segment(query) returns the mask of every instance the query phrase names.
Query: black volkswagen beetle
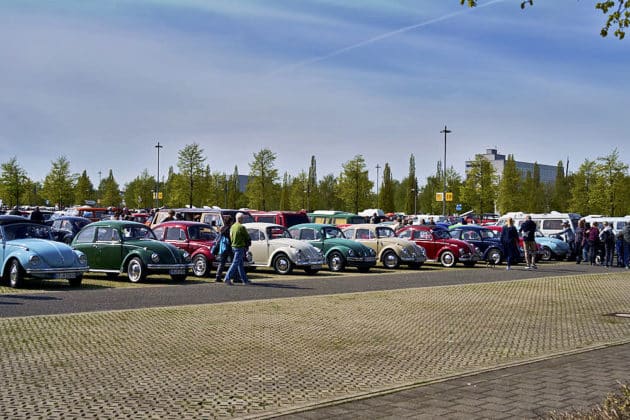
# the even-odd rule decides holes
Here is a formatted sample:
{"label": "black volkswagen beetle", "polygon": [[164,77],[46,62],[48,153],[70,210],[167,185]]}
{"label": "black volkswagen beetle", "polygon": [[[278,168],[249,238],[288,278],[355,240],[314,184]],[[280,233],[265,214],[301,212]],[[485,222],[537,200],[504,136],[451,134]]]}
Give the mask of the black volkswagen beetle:
{"label": "black volkswagen beetle", "polygon": [[53,238],[57,241],[69,244],[71,243],[75,235],[85,226],[92,222],[90,219],[77,216],[62,216],[53,220],[51,226]]}

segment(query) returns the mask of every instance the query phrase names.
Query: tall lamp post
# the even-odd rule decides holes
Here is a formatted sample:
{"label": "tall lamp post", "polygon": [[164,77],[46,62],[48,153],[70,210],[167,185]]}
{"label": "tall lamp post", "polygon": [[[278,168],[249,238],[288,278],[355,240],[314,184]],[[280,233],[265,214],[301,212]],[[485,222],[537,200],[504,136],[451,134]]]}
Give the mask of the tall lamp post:
{"label": "tall lamp post", "polygon": [[378,163],[376,166],[377,173],[376,182],[376,192],[377,204],[376,209],[380,208],[379,187],[379,171],[381,167]]}
{"label": "tall lamp post", "polygon": [[447,134],[452,132],[450,131],[452,130],[448,130],[446,124],[444,128],[444,129],[439,132],[444,134],[444,155],[442,173],[443,171],[443,194],[442,198],[443,204],[443,216],[446,216],[446,182],[447,184],[446,177],[446,156]]}
{"label": "tall lamp post", "polygon": [[159,179],[160,181],[159,174],[160,161],[159,159],[160,153],[160,149],[164,147],[159,142],[154,146],[157,150],[157,175],[156,179],[155,198],[155,209],[159,208]]}

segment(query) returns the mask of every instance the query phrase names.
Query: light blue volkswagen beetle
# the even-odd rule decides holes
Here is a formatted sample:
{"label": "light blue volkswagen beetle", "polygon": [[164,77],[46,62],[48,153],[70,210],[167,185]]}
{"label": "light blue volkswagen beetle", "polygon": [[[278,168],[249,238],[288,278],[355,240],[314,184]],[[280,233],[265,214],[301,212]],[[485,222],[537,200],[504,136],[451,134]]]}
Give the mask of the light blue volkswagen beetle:
{"label": "light blue volkswagen beetle", "polygon": [[8,281],[10,286],[16,288],[21,286],[27,277],[46,279],[67,279],[72,287],[81,285],[83,274],[88,270],[87,259],[82,252],[74,250],[68,245],[52,240],[50,227],[18,216],[2,215],[0,219],[0,255],[2,264],[0,273],[4,282]]}

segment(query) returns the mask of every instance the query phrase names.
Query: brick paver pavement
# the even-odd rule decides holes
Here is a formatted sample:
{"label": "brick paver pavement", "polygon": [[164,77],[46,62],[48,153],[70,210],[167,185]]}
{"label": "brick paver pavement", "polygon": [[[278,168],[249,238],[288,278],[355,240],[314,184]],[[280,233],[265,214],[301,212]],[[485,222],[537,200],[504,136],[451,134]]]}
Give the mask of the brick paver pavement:
{"label": "brick paver pavement", "polygon": [[[269,417],[308,409],[312,407],[408,388],[444,379],[618,343],[630,343],[630,320],[606,315],[612,312],[630,311],[630,277],[626,271],[604,274],[542,278],[501,283],[490,283],[212,304],[0,319],[0,369],[3,391],[0,395],[0,418],[152,418]],[[404,413],[418,416],[419,404],[431,404],[430,416],[482,413],[480,417],[499,412],[516,417],[516,412],[504,411],[504,395],[490,385],[478,406],[475,402],[480,399],[447,381],[413,389],[417,392],[431,390],[441,398],[399,400],[400,392],[362,402],[375,405],[368,417],[398,417]],[[548,386],[524,396],[512,391],[511,397],[520,404],[535,403],[545,393],[560,399],[565,395]],[[337,416],[359,417],[339,405],[328,408]],[[393,410],[391,405],[378,406],[380,400],[403,404]],[[461,399],[451,398],[453,388],[462,395]],[[601,398],[601,393],[592,391],[591,399]]]}

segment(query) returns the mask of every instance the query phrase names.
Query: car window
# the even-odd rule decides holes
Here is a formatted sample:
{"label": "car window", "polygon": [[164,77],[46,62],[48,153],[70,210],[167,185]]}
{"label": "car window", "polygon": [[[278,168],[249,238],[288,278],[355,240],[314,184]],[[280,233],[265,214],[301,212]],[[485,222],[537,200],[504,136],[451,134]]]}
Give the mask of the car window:
{"label": "car window", "polygon": [[275,227],[271,227],[267,228],[267,234],[269,238],[270,239],[291,238],[291,236],[289,232],[285,228],[278,226],[273,226]]}
{"label": "car window", "polygon": [[104,242],[119,241],[120,237],[117,229],[110,227],[99,227],[97,230],[97,241]]}
{"label": "car window", "polygon": [[166,230],[166,240],[170,240],[179,241],[187,239],[186,238],[185,233],[182,228],[171,227]]}
{"label": "car window", "polygon": [[[320,238],[316,238],[314,230],[310,228],[306,228],[301,230],[299,238],[303,240],[313,240],[318,239]],[[319,234],[317,231],[317,236],[319,236]]]}
{"label": "car window", "polygon": [[420,231],[416,231],[417,236],[415,236],[419,239],[424,240],[429,240],[429,241],[433,239],[431,233],[428,231],[422,230],[418,230]]}
{"label": "car window", "polygon": [[435,229],[433,232],[436,238],[443,239],[450,239],[452,238],[450,234],[447,230],[443,229]]}
{"label": "car window", "polygon": [[265,236],[264,236],[263,232],[258,229],[247,229],[248,232],[251,240],[254,241],[261,241],[265,240]]}
{"label": "car window", "polygon": [[324,228],[324,234],[326,239],[339,238],[345,238],[345,234],[339,228],[330,226]]}
{"label": "car window", "polygon": [[479,234],[475,231],[464,231],[461,238],[462,239],[464,240],[477,241],[481,240],[481,238]]}
{"label": "car window", "polygon": [[344,230],[344,236],[347,238],[354,238],[355,236],[355,230],[354,228],[351,228]]}
{"label": "car window", "polygon": [[542,228],[548,230],[563,230],[563,220],[559,219],[544,219],[546,220],[542,220]]}
{"label": "car window", "polygon": [[376,234],[379,238],[396,237],[395,233],[392,228],[386,227],[377,227],[376,230]]}
{"label": "car window", "polygon": [[356,230],[356,239],[367,240],[377,239],[373,232],[369,229],[360,228]]}
{"label": "car window", "polygon": [[407,229],[399,233],[399,235],[398,235],[400,238],[409,239],[411,238],[412,230]]}
{"label": "car window", "polygon": [[164,230],[166,230],[162,227],[158,227],[160,228],[154,228],[153,231],[156,237],[160,240],[164,240]]}
{"label": "car window", "polygon": [[75,241],[77,243],[90,243],[93,241],[96,228],[97,227],[91,226],[89,226],[84,229],[76,236]]}
{"label": "car window", "polygon": [[216,231],[212,227],[206,226],[190,226],[188,229],[188,235],[191,240],[212,241],[216,239],[217,235]]}
{"label": "car window", "polygon": [[498,234],[494,231],[490,229],[484,229],[480,231],[482,238],[486,239],[489,238],[497,238],[498,236]]}
{"label": "car window", "polygon": [[149,228],[145,226],[134,225],[132,226],[124,226],[122,229],[123,237],[126,239],[156,239],[154,234]]}

